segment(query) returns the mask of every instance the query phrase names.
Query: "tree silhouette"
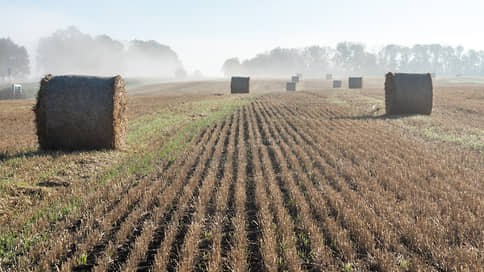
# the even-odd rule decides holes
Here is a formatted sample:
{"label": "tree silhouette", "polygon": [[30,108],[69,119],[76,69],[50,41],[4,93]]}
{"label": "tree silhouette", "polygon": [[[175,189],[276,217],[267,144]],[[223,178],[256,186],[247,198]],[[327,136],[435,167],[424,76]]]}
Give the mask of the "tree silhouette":
{"label": "tree silhouette", "polygon": [[10,39],[0,38],[0,80],[3,80],[26,77],[30,72],[29,63],[29,57],[27,51],[25,47],[19,46]]}

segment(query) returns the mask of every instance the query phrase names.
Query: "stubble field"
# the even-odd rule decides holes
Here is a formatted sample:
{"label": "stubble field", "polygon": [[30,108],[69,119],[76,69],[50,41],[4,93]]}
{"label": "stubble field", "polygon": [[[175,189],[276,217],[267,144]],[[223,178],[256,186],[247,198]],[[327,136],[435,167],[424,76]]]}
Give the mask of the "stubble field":
{"label": "stubble field", "polygon": [[[307,81],[303,83],[306,91],[291,93],[281,92],[284,81],[258,81],[252,95],[225,96],[228,84],[224,82],[152,86],[129,99],[130,128],[126,150],[66,153],[37,151],[32,119],[27,113],[32,101],[0,102],[1,127],[15,130],[0,130],[1,224],[0,255],[2,268],[14,270],[113,271],[475,271],[483,271],[484,261],[484,87],[472,84],[462,86],[449,84],[435,87],[434,113],[430,116],[384,116],[384,94],[379,81],[362,90],[327,90],[328,81]],[[12,112],[23,112],[22,122],[8,122]],[[18,134],[26,136],[18,141]]]}

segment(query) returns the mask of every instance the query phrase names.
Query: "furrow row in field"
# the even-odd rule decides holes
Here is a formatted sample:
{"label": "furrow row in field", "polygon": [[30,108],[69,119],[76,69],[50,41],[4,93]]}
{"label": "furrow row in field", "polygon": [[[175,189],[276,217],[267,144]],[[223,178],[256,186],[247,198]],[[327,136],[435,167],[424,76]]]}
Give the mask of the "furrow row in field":
{"label": "furrow row in field", "polygon": [[275,131],[273,121],[269,120],[262,111],[259,105],[252,106],[257,122],[262,125],[262,131],[268,142],[267,146],[274,155],[277,166],[281,171],[284,182],[280,183],[284,188],[290,198],[290,209],[292,209],[298,226],[295,231],[295,239],[299,245],[298,247],[299,255],[308,262],[304,268],[312,270],[319,270],[323,268],[335,270],[337,266],[343,264],[342,258],[332,253],[324,229],[319,227],[320,219],[314,219],[311,204],[308,200],[309,194],[305,189],[308,183],[300,180],[297,170],[301,170],[299,163],[294,163],[294,157],[291,153],[290,149],[284,141],[284,138]]}
{"label": "furrow row in field", "polygon": [[481,174],[448,161],[459,157],[451,155],[447,157],[428,149],[422,143],[391,131],[380,122],[345,118],[347,108],[328,102],[325,95],[303,92],[291,94],[272,94],[254,98],[253,102],[238,109],[231,115],[198,132],[181,154],[174,154],[176,159],[167,156],[159,160],[159,166],[147,175],[123,177],[111,191],[90,192],[79,207],[82,213],[68,216],[58,223],[39,227],[57,236],[57,240],[42,241],[32,247],[32,259],[22,258],[18,268],[26,270],[101,271],[370,271],[396,271],[400,270],[435,271],[479,270],[484,264],[484,256],[480,250],[484,247]]}
{"label": "furrow row in field", "polygon": [[204,233],[200,237],[198,260],[195,266],[195,271],[217,271],[221,270],[222,260],[222,235],[224,220],[226,220],[226,213],[229,193],[229,189],[232,183],[232,172],[233,157],[235,146],[235,135],[238,116],[237,114],[232,114],[230,123],[231,125],[229,135],[226,139],[222,156],[217,175],[220,179],[216,192],[211,200],[211,209],[213,209],[211,216],[205,219]]}
{"label": "furrow row in field", "polygon": [[[150,200],[153,206],[155,202],[157,208],[152,211],[152,207],[149,207],[147,212],[153,215],[153,219],[143,223],[147,227],[146,231],[138,221],[138,226],[135,227],[130,237],[123,239],[130,242],[129,244],[125,243],[122,247],[117,246],[119,252],[119,248],[123,248],[126,251],[116,254],[118,258],[113,261],[108,268],[108,271],[114,271],[120,268],[124,271],[126,270],[133,271],[138,267],[138,264],[146,254],[148,246],[155,231],[156,224],[159,220],[163,220],[170,216],[170,212],[174,211],[168,207],[170,200],[170,195],[176,194],[178,198],[181,193],[181,187],[177,193],[167,192],[160,192],[156,199]],[[176,197],[175,199],[171,200],[171,203],[176,203],[177,199]],[[185,169],[189,173],[191,169]],[[103,264],[108,262],[98,262]],[[110,257],[108,254],[105,259]],[[188,173],[186,177],[189,177]]]}
{"label": "furrow row in field", "polygon": [[[129,192],[122,202],[123,205],[117,207],[110,213],[104,215],[102,224],[104,233],[94,229],[93,234],[99,233],[104,235],[95,235],[91,234],[87,235],[85,242],[80,244],[78,252],[68,260],[64,266],[66,270],[75,269],[89,270],[95,265],[100,264],[107,268],[111,265],[115,264],[118,259],[123,257],[124,251],[129,248],[124,244],[132,242],[127,237],[134,234],[132,231],[135,227],[144,225],[144,221],[154,215],[148,211],[152,209],[158,204],[155,200],[160,193],[172,192],[169,196],[174,198],[185,182],[185,177],[174,176],[178,170],[175,163],[165,174],[142,187],[136,192]],[[190,171],[191,167],[199,161],[199,156],[192,156],[190,160],[185,160],[181,166],[186,171]],[[211,134],[205,134],[201,143],[206,142],[210,139]],[[165,203],[170,203],[171,199],[166,202],[162,202],[162,205],[156,208],[165,208]],[[200,154],[204,152],[203,148],[199,148],[194,152]],[[113,260],[109,259],[114,256]]]}
{"label": "furrow row in field", "polygon": [[[346,154],[350,154],[350,159],[357,170],[361,170],[359,174],[373,181],[374,186],[387,185],[382,189],[394,188],[393,193],[395,194],[398,201],[409,201],[416,204],[419,200],[426,200],[431,203],[438,202],[440,205],[424,212],[427,215],[432,215],[432,211],[437,218],[451,208],[454,212],[453,217],[444,218],[449,222],[442,222],[443,226],[461,224],[458,222],[476,222],[475,219],[482,218],[482,210],[479,209],[479,201],[482,197],[475,189],[458,187],[452,188],[453,183],[478,182],[479,178],[479,174],[475,172],[462,173],[459,169],[450,169],[437,163],[430,165],[423,164],[424,159],[418,159],[421,157],[415,155],[411,156],[402,154],[405,160],[406,164],[402,165],[398,165],[382,175],[378,171],[388,165],[388,162],[382,163],[373,173],[374,178],[367,174],[372,171],[372,164],[366,164],[366,168],[361,166],[361,162],[369,161],[368,155],[373,155],[373,158],[380,154],[380,157],[385,157],[385,152],[377,153],[373,151],[378,149],[377,145],[372,148],[373,143],[368,143],[369,149],[368,150],[346,147]],[[478,233],[476,224],[466,224],[466,226],[458,226],[467,237],[474,237]],[[409,175],[405,175],[410,172],[426,171],[421,169],[433,169],[433,174],[423,173],[420,175],[412,173]],[[348,142],[357,142],[359,146],[364,146],[365,142],[361,142],[361,136]],[[390,182],[387,180],[395,177],[395,176],[399,178],[398,182]],[[411,180],[414,186],[406,186],[405,180]],[[391,149],[406,148],[405,144]],[[410,211],[420,209],[416,207]],[[403,207],[397,206],[396,209],[400,209]],[[408,211],[405,206],[403,211]],[[455,216],[460,217],[457,221]],[[432,204],[430,206],[426,208],[432,208]]]}
{"label": "furrow row in field", "polygon": [[[326,232],[328,237],[331,241],[327,244],[335,251],[337,257],[339,254],[345,263],[341,264],[362,269],[375,269],[379,267],[363,258],[368,251],[368,246],[362,247],[358,237],[363,237],[361,232],[358,236],[338,220],[338,216],[341,212],[339,199],[334,197],[339,192],[328,192],[331,187],[323,188],[326,190],[319,189],[314,186],[314,177],[324,177],[324,173],[319,172],[312,168],[312,164],[317,161],[317,157],[311,157],[297,144],[291,139],[289,134],[277,124],[274,127],[273,133],[277,134],[281,133],[282,137],[281,144],[293,170],[300,184],[302,191],[306,194],[311,207],[319,222],[324,222],[322,227]],[[395,263],[390,260],[384,259],[387,264]],[[359,245],[355,249],[353,244]],[[334,204],[339,202],[339,206]]]}
{"label": "furrow row in field", "polygon": [[[448,176],[443,168],[455,168],[456,166],[454,162],[459,160],[459,154],[449,154],[450,157],[443,158],[440,154],[426,150],[423,145],[410,142],[408,138],[401,137],[386,128],[375,126],[375,122],[359,122],[346,117],[348,109],[340,106],[334,106],[328,107],[328,103],[322,103],[321,107],[312,106],[309,112],[306,107],[302,108],[296,112],[292,110],[293,116],[307,116],[310,122],[316,122],[322,125],[327,125],[328,120],[336,122],[349,133],[360,135],[360,138],[354,138],[360,142],[352,142],[353,146],[356,150],[360,150],[356,147],[363,143],[385,150],[383,158],[377,157],[388,162],[394,161],[404,166],[412,167],[411,163],[415,161],[415,157],[419,158],[418,164],[426,166],[418,168],[415,174],[418,176],[427,175],[437,175],[442,178]],[[449,184],[457,190],[462,191],[471,190],[477,188],[483,188],[484,184],[477,179],[470,179],[458,179]],[[371,137],[374,141],[366,141]],[[284,107],[291,107],[285,103]],[[363,163],[365,162],[359,161],[354,162]]]}
{"label": "furrow row in field", "polygon": [[216,266],[219,270],[224,271],[230,270],[230,263],[231,249],[235,239],[233,232],[235,228],[233,224],[234,218],[236,214],[235,204],[236,206],[235,195],[236,185],[238,173],[239,145],[240,136],[242,123],[241,118],[241,113],[240,108],[234,113],[235,116],[233,121],[234,123],[233,140],[233,151],[231,165],[228,166],[231,172],[226,173],[230,178],[230,183],[226,208],[224,217],[222,221],[221,232],[220,256],[215,255],[216,252],[213,253],[215,264],[212,264],[212,268]]}
{"label": "furrow row in field", "polygon": [[[354,195],[352,198],[351,196],[353,190],[361,188],[355,188],[356,184],[351,179],[359,176],[355,175],[353,176],[347,172],[343,169],[339,169],[336,173],[335,170],[334,165],[329,165],[323,160],[315,160],[323,170],[323,172],[318,172],[315,174],[328,178],[331,183],[331,187],[327,187],[326,190],[336,190],[333,192],[340,192],[345,194],[346,198],[357,199],[352,202],[348,203],[359,202],[359,198],[367,200],[363,197]],[[361,214],[365,214],[365,205],[358,205],[355,209]],[[322,149],[327,151],[323,151],[319,150],[319,152],[327,152],[326,157],[329,153],[333,154],[337,154],[338,151],[332,152],[327,149],[332,149],[329,145],[328,147]],[[382,228],[373,225],[369,230],[377,230]],[[373,219],[374,215],[373,215],[367,211],[368,218]],[[352,215],[348,216],[346,221],[353,219]],[[299,135],[305,135],[300,129],[298,132]],[[315,141],[311,138],[306,144]],[[355,222],[355,224],[359,224],[360,226],[364,226],[364,224]],[[352,184],[346,185],[345,182],[353,182]],[[369,232],[366,236],[370,237]],[[355,228],[357,231],[362,231],[356,228]],[[375,222],[383,222],[378,220]],[[367,251],[366,247],[363,251]],[[359,236],[365,233],[360,233]],[[331,201],[335,204],[334,200]],[[367,237],[367,241],[370,241]]]}
{"label": "furrow row in field", "polygon": [[[254,174],[255,198],[258,207],[257,216],[259,223],[260,221],[261,235],[260,240],[262,261],[265,269],[268,271],[275,271],[282,268],[284,257],[281,251],[281,240],[278,234],[278,227],[279,223],[276,214],[272,197],[267,190],[268,184],[274,181],[269,179],[272,178],[270,169],[266,169],[263,165],[263,161],[260,147],[262,144],[262,140],[255,127],[254,120],[250,111],[249,112],[250,122],[248,123],[249,145],[251,152],[253,170]],[[270,171],[269,173],[265,173],[264,170]]]}
{"label": "furrow row in field", "polygon": [[245,207],[247,199],[246,191],[247,169],[247,152],[245,144],[245,131],[247,123],[243,114],[242,110],[239,109],[238,129],[236,147],[237,152],[235,174],[234,179],[235,183],[234,190],[234,214],[231,220],[232,227],[230,235],[230,248],[227,255],[228,261],[225,268],[235,271],[247,271],[249,267],[248,258],[248,246],[246,225],[247,217]]}
{"label": "furrow row in field", "polygon": [[[37,269],[43,270],[49,267],[58,267],[64,262],[78,252],[80,241],[83,241],[89,237],[91,232],[101,233],[107,229],[115,230],[119,223],[125,219],[134,206],[133,203],[137,202],[149,185],[154,186],[162,186],[156,182],[161,179],[155,175],[151,175],[146,177],[139,181],[135,181],[128,177],[126,182],[121,181],[114,186],[105,186],[103,191],[91,191],[78,208],[82,213],[78,216],[73,215],[65,220],[49,228],[49,233],[57,239],[51,239],[34,246],[31,250],[31,262],[37,263]],[[173,171],[176,167],[180,167],[186,161],[182,157],[187,156],[183,154],[177,162],[165,162],[160,165],[160,170],[168,172]],[[192,140],[195,144],[203,140],[204,131],[202,131]],[[124,183],[129,183],[130,180],[132,185],[123,187]],[[166,187],[167,183],[161,185]],[[34,260],[38,259],[38,263]]]}
{"label": "furrow row in field", "polygon": [[149,269],[152,265],[154,270],[159,271],[169,269],[173,269],[176,265],[175,261],[178,253],[179,248],[186,233],[187,227],[190,222],[195,211],[195,204],[200,195],[201,190],[206,190],[205,186],[202,182],[206,175],[210,160],[217,145],[220,144],[220,137],[227,129],[227,125],[224,121],[211,136],[211,139],[196,166],[190,172],[190,169],[187,175],[181,171],[179,176],[180,180],[184,180],[185,185],[181,190],[181,194],[176,202],[170,203],[172,210],[170,216],[160,216],[156,223],[161,227],[156,228],[155,235],[151,237],[148,248],[145,248],[146,254],[143,254],[145,257],[138,268],[142,270]]}
{"label": "furrow row in field", "polygon": [[196,202],[195,212],[191,221],[191,223],[184,238],[184,242],[180,247],[181,249],[178,253],[178,259],[174,261],[178,264],[177,271],[192,271],[196,269],[197,256],[199,256],[199,243],[205,221],[210,219],[207,218],[208,214],[209,204],[211,196],[215,194],[219,186],[215,186],[220,182],[220,176],[218,175],[219,169],[223,162],[222,158],[222,154],[228,142],[230,129],[232,125],[230,122],[231,118],[227,117],[226,123],[225,127],[211,158],[207,174],[202,182],[202,188],[197,201]]}
{"label": "furrow row in field", "polygon": [[[396,251],[403,246],[408,248],[416,258],[414,262],[419,263],[418,259],[423,258],[433,265],[435,269],[451,269],[456,259],[450,255],[451,251],[446,252],[445,244],[454,244],[452,250],[457,251],[461,257],[467,254],[469,259],[474,261],[468,266],[479,265],[479,257],[472,248],[463,248],[449,240],[445,241],[445,237],[435,237],[442,243],[438,245],[436,241],[430,241],[421,234],[413,235],[416,225],[426,232],[441,232],[442,227],[447,229],[449,224],[460,225],[460,223],[452,221],[453,213],[447,222],[434,221],[439,217],[439,213],[432,210],[419,210],[419,201],[429,201],[425,206],[436,207],[430,202],[436,199],[430,197],[426,199],[426,195],[418,194],[408,197],[408,180],[389,171],[385,172],[387,181],[391,185],[401,191],[405,198],[401,199],[396,198],[397,192],[387,192],[381,185],[381,176],[372,176],[370,170],[380,161],[374,161],[377,154],[371,149],[384,153],[386,153],[370,143],[358,142],[362,139],[361,132],[355,136],[347,136],[344,143],[339,142],[337,132],[348,133],[349,128],[335,127],[334,121],[323,122],[328,116],[323,117],[318,120],[305,114],[303,108],[296,114],[284,114],[277,105],[272,107],[280,121],[290,123],[286,127],[296,132],[294,138],[300,141],[296,144],[305,147],[310,146],[317,158],[322,156],[323,160],[316,160],[322,177],[330,175],[331,187],[336,194],[340,192],[347,198],[356,199],[348,202],[357,213],[368,214],[364,217],[366,222],[356,223],[362,226],[370,223],[373,236],[377,236],[388,227],[401,227],[399,231],[414,238],[410,241],[404,241],[406,236],[400,235],[393,237],[378,237],[378,241],[383,241],[383,244],[390,243],[392,250]],[[473,223],[459,234],[474,242],[479,240],[478,226],[474,222],[479,218],[471,216],[462,204],[451,198],[457,206],[462,208],[462,212],[470,217],[464,219]],[[433,189],[438,196],[440,187],[431,183],[421,187],[428,191]],[[415,210],[420,211],[420,222],[416,223],[408,214]],[[375,225],[375,210],[385,225]],[[368,168],[360,167],[357,162],[372,161]],[[418,166],[410,164],[410,171],[419,171]],[[415,177],[412,182],[421,182],[422,177]],[[373,135],[369,134],[369,138],[363,139],[371,142],[371,136],[378,137],[377,133]],[[344,152],[353,153],[352,157],[345,157]],[[477,208],[473,210],[478,214],[483,212]],[[358,128],[358,124],[354,122],[352,126]],[[354,143],[358,143],[359,148],[355,148]],[[336,126],[345,125],[338,122]],[[299,125],[304,120],[304,126]],[[453,182],[447,178],[446,182]],[[474,248],[482,246],[476,244]],[[393,236],[397,233],[390,232]],[[430,252],[430,256],[425,252]],[[276,119],[273,115],[272,120]]]}

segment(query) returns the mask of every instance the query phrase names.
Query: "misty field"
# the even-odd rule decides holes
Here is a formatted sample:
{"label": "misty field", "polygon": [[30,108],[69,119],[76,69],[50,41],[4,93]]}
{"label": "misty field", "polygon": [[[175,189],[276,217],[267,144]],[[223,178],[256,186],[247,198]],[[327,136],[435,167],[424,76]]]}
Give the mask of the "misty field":
{"label": "misty field", "polygon": [[0,262],[2,270],[27,271],[361,271],[483,271],[484,261],[484,84],[441,81],[435,88],[433,115],[385,116],[383,83],[368,81],[363,90],[329,89],[329,81],[307,80],[302,83],[305,91],[283,92],[285,80],[256,80],[249,95],[228,95],[229,83],[225,81],[153,84],[128,91],[129,131],[125,150],[63,153],[38,151],[32,112],[33,100],[0,101]]}

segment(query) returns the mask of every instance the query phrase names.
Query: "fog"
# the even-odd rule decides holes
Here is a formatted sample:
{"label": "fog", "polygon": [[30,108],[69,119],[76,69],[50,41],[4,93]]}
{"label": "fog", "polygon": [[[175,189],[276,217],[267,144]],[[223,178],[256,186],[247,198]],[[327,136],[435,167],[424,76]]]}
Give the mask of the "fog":
{"label": "fog", "polygon": [[375,50],[368,50],[363,43],[351,42],[340,42],[334,47],[316,45],[302,48],[276,48],[267,52],[261,53],[252,58],[241,60],[235,57],[226,60],[222,68],[226,76],[235,75],[249,75],[263,77],[286,77],[296,73],[301,73],[307,77],[322,78],[328,73],[339,76],[381,76],[388,72],[432,73],[442,76],[484,76],[484,51],[468,50],[461,46],[454,47],[440,44],[416,44],[412,46],[405,46],[393,44],[387,45]]}
{"label": "fog", "polygon": [[[466,49],[461,46],[453,46],[437,44],[417,44],[409,46],[392,44],[370,49],[365,44],[357,42],[341,42],[333,46],[316,45],[297,48],[276,48],[256,54],[254,57],[240,58],[236,55],[223,61],[214,59],[212,65],[216,65],[226,77],[234,75],[246,75],[256,77],[287,77],[296,73],[302,73],[305,77],[322,78],[328,73],[337,76],[383,76],[387,71],[400,72],[435,73],[440,76],[484,76],[484,51],[480,50]],[[39,39],[36,43],[36,47],[27,54],[26,48],[9,39],[0,40],[0,53],[3,61],[0,61],[0,80],[9,77],[37,79],[44,74],[79,74],[103,76],[110,76],[118,74],[128,77],[156,78],[166,80],[202,79],[202,73],[197,69],[188,74],[177,53],[169,46],[154,40],[139,40],[121,41],[113,39],[107,33],[94,36],[83,32],[74,25],[54,32]],[[217,48],[197,48],[194,44],[192,50],[208,55]]]}
{"label": "fog", "polygon": [[[79,31],[95,41],[101,36],[106,36],[123,46],[123,60],[115,56],[102,56],[107,61],[89,60],[100,62],[90,73],[122,72],[136,75],[152,75],[156,71],[166,75],[165,67],[137,58],[132,63],[127,53],[133,40],[146,41],[152,40],[169,47],[176,54],[181,66],[191,75],[198,69],[205,75],[219,77],[223,75],[222,67],[226,59],[238,58],[247,73],[284,75],[292,71],[269,72],[264,73],[257,71],[265,68],[255,64],[271,52],[279,47],[290,50],[294,49],[302,53],[313,45],[323,48],[329,47],[329,71],[347,73],[358,72],[339,65],[333,57],[339,42],[352,41],[365,45],[364,51],[376,57],[376,64],[381,66],[380,50],[391,44],[412,49],[415,44],[451,46],[455,50],[461,43],[466,49],[484,50],[484,40],[480,35],[484,1],[462,0],[457,4],[451,0],[408,1],[391,3],[383,0],[360,1],[354,0],[330,1],[303,0],[296,4],[290,0],[246,1],[145,1],[141,4],[133,1],[59,1],[0,1],[2,9],[0,20],[0,38],[10,38],[18,45],[26,48],[29,55],[31,77],[35,78],[47,72],[46,66],[38,61],[38,49],[41,40],[49,37],[59,30],[64,31],[71,25],[78,27]],[[315,67],[307,72],[319,76],[322,67]],[[82,69],[75,67],[61,72],[75,72]],[[363,72],[381,74],[367,67]],[[283,69],[273,64],[273,70]],[[100,45],[102,53],[106,45]],[[86,40],[86,44],[96,44]]]}
{"label": "fog", "polygon": [[36,52],[36,59],[37,71],[44,74],[48,73],[57,74],[74,74],[107,75],[119,74],[129,77],[151,77],[170,78],[174,77],[176,71],[183,68],[181,63],[176,53],[169,47],[152,40],[147,41],[135,40],[124,42],[118,41],[105,34],[94,37],[88,34],[81,32],[77,27],[68,27],[70,28],[58,30],[51,35],[40,39],[38,45]]}

